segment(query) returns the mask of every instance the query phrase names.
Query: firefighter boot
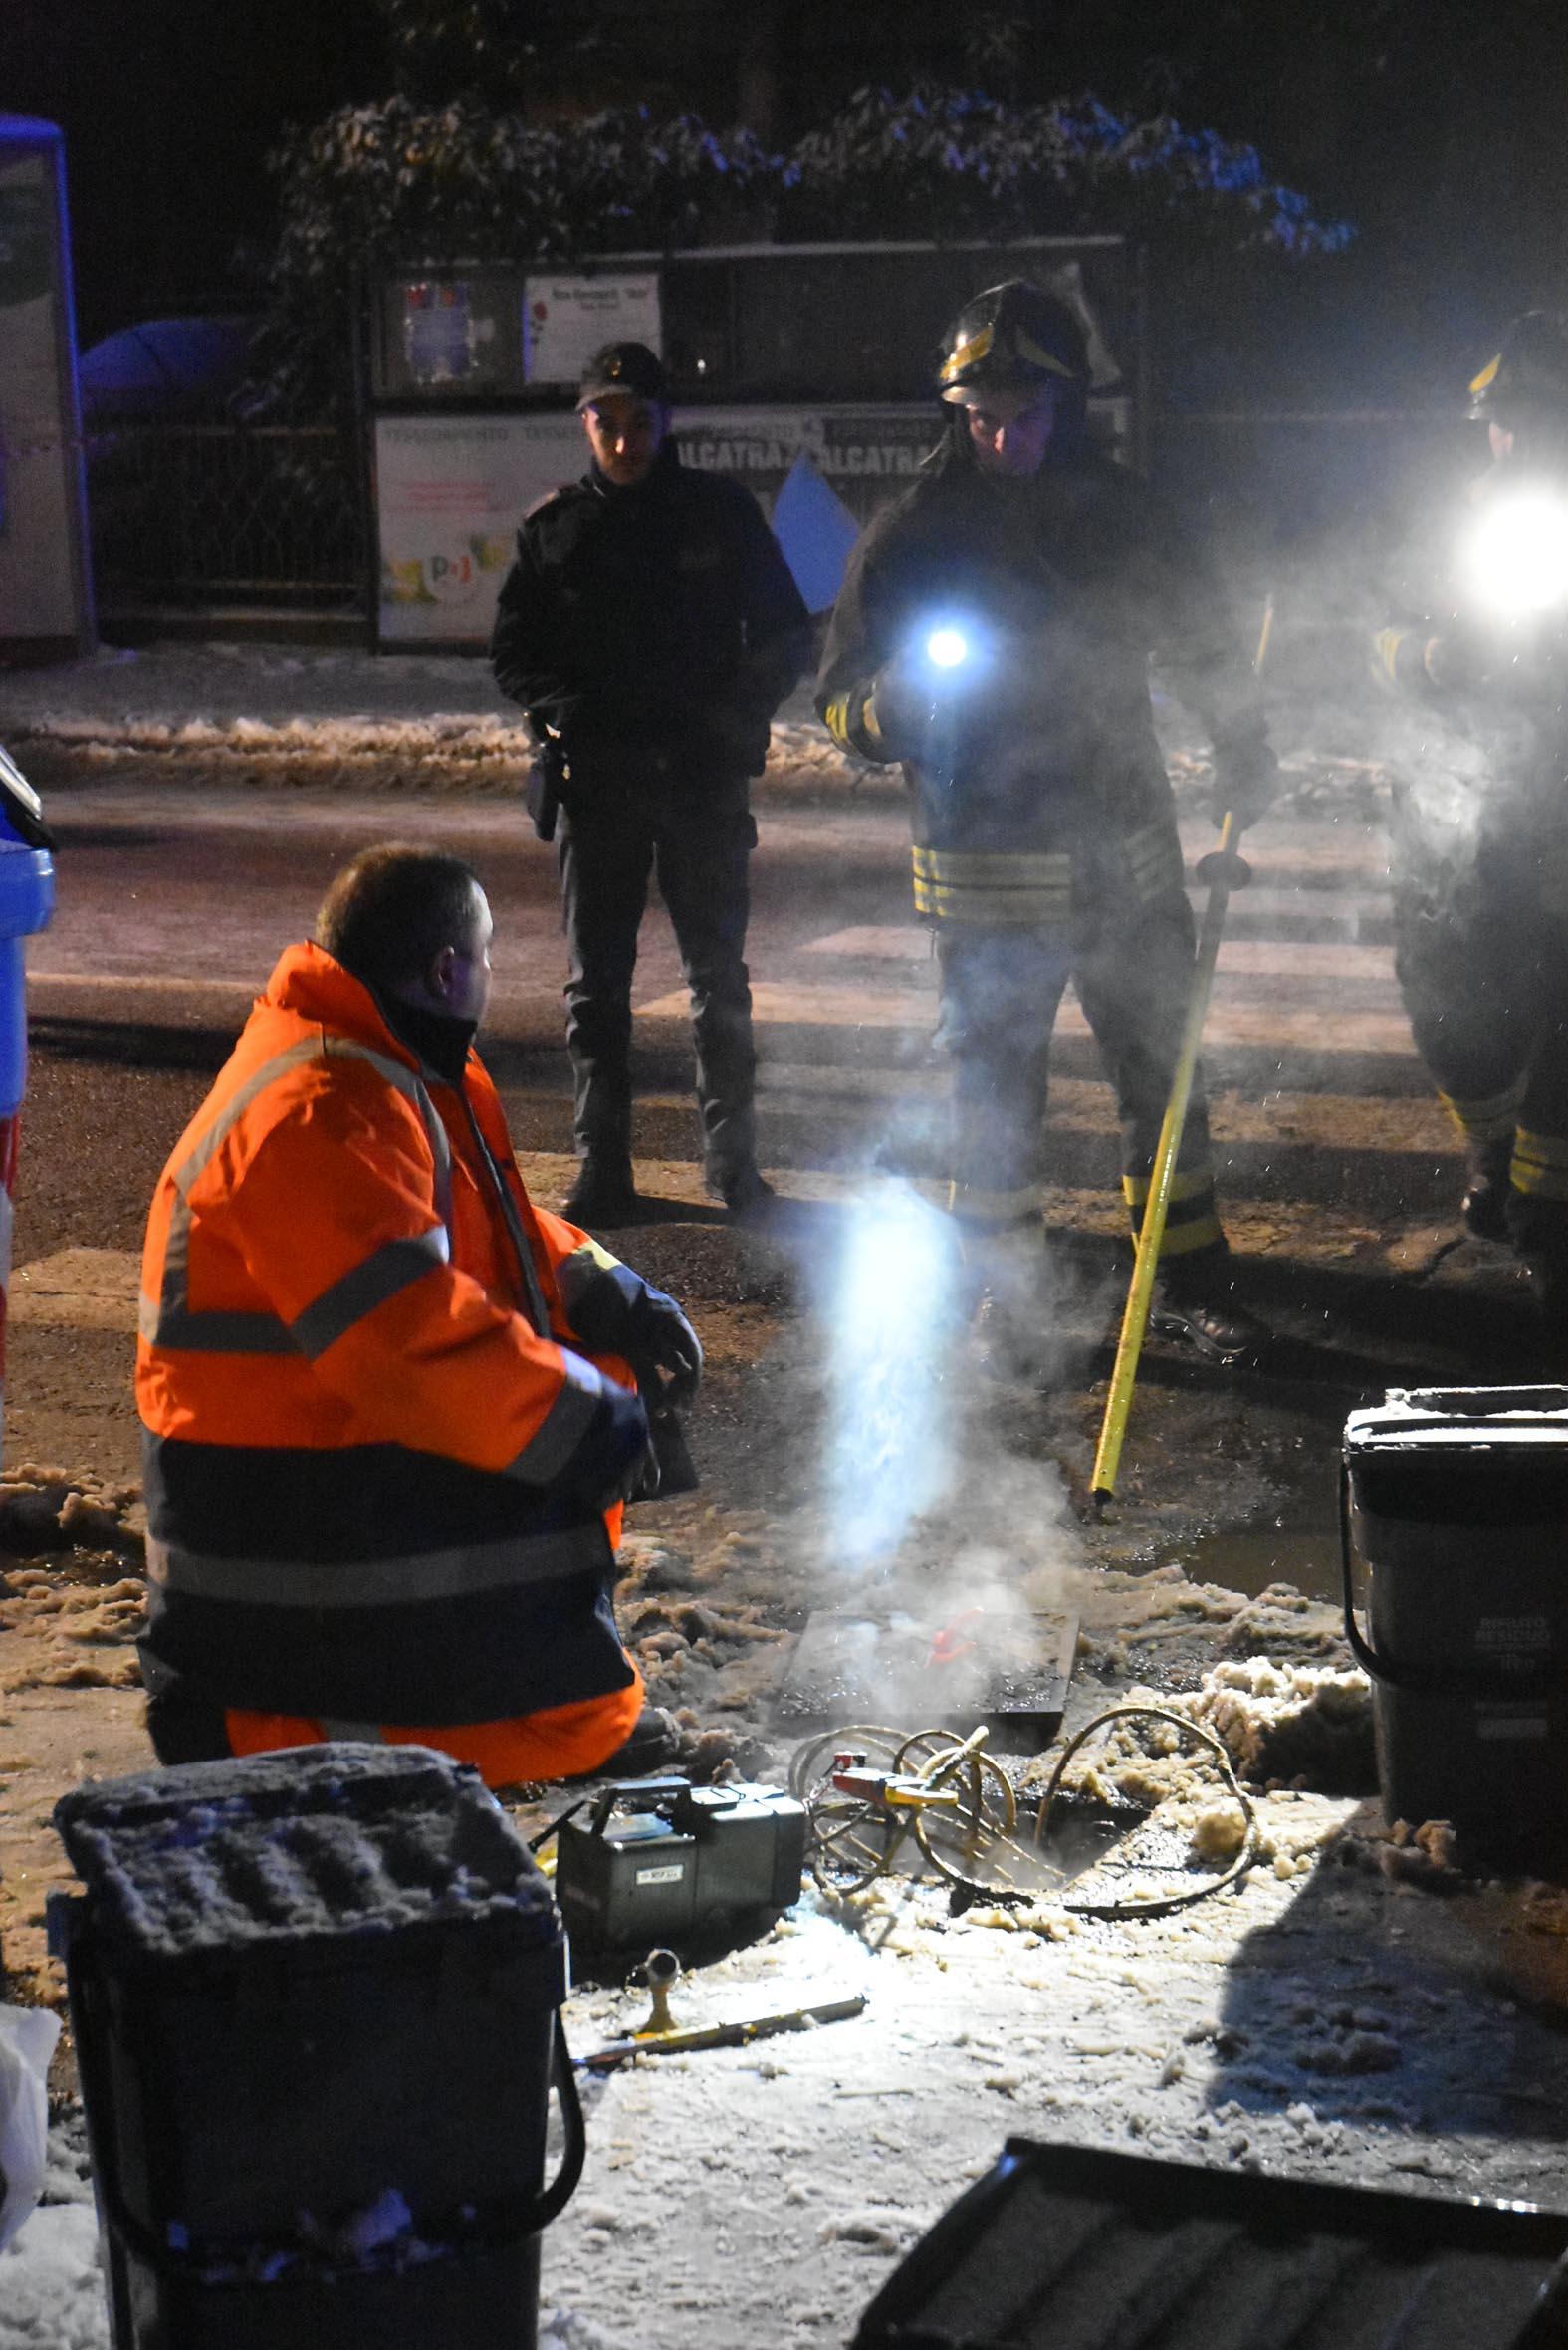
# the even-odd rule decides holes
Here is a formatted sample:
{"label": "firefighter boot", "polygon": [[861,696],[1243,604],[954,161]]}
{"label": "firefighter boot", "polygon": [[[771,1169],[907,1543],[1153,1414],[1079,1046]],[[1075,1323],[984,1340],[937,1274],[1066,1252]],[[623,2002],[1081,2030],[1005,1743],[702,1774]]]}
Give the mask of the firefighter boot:
{"label": "firefighter boot", "polygon": [[1561,1341],[1568,1330],[1568,1252],[1531,1252],[1524,1258],[1531,1301],[1547,1335],[1555,1341]]}
{"label": "firefighter boot", "polygon": [[1488,1242],[1506,1242],[1509,1236],[1506,1216],[1512,1136],[1499,1141],[1475,1145],[1470,1152],[1466,1187],[1460,1203],[1460,1217],[1471,1236]]}
{"label": "firefighter boot", "polygon": [[1206,1359],[1229,1368],[1253,1362],[1269,1337],[1265,1326],[1236,1300],[1226,1251],[1207,1248],[1161,1266],[1150,1315],[1150,1327],[1161,1335],[1182,1340]]}
{"label": "firefighter boot", "polygon": [[1060,1353],[1060,1340],[1054,1330],[1052,1284],[1041,1228],[1037,1224],[967,1238],[964,1247],[975,1357],[984,1374],[1000,1380],[1028,1379],[1044,1374]]}

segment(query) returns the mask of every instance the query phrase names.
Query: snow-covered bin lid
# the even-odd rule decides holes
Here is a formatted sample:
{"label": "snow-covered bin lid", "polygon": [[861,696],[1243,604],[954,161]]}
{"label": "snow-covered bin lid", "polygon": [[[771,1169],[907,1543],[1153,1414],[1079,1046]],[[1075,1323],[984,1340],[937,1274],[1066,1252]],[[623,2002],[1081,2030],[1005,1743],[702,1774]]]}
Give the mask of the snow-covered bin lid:
{"label": "snow-covered bin lid", "polygon": [[426,1925],[502,1924],[523,1944],[546,1946],[560,1931],[548,1887],[515,1829],[475,1771],[429,1750],[342,1742],[87,1783],[62,1798],[52,1817],[88,1893],[93,1928],[127,1958],[148,1962],[315,1945]]}
{"label": "snow-covered bin lid", "polygon": [[1392,1389],[1379,1404],[1352,1412],[1344,1426],[1343,1453],[1353,1501],[1362,1509],[1387,1517],[1471,1525],[1568,1524],[1568,1386]]}
{"label": "snow-covered bin lid", "polygon": [[1427,1447],[1568,1445],[1568,1385],[1390,1389],[1380,1404],[1356,1410],[1347,1418],[1344,1441],[1347,1457],[1361,1450],[1393,1444]]}

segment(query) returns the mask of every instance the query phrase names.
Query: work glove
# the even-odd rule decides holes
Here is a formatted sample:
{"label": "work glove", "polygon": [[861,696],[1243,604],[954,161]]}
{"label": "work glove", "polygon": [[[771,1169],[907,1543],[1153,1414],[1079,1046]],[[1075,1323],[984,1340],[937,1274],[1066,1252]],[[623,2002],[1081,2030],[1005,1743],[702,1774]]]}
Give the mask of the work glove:
{"label": "work glove", "polygon": [[1272,803],[1278,788],[1278,759],[1260,731],[1214,744],[1212,759],[1214,778],[1211,805],[1213,822],[1220,826],[1228,813],[1233,815],[1238,832],[1256,822]]}
{"label": "work glove", "polygon": [[968,717],[978,695],[991,679],[990,666],[973,651],[963,660],[947,669],[930,661],[923,637],[902,649],[878,672],[870,698],[878,730],[889,746],[919,754],[932,728],[949,718]]}
{"label": "work glove", "polygon": [[703,1366],[703,1350],[693,1326],[673,1298],[649,1287],[630,1308],[623,1351],[641,1385],[658,1405],[669,1409],[689,1402],[697,1394]]}

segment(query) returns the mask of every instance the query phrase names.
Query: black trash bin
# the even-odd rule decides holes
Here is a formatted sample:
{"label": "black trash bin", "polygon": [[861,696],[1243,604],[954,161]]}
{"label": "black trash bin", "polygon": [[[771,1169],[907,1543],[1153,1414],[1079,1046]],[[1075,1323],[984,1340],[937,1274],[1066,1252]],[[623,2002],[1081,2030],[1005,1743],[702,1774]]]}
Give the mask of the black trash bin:
{"label": "black trash bin", "polygon": [[[1347,1637],[1372,1678],[1380,1786],[1388,1820],[1449,1820],[1460,1832],[1467,1858],[1501,1867],[1559,1875],[1568,1865],[1568,1387],[1391,1390],[1380,1404],[1352,1412],[1344,1431],[1344,1576]],[[1366,1626],[1357,1617],[1356,1567],[1365,1571]]]}
{"label": "black trash bin", "polygon": [[[52,1898],[52,1941],[66,1964],[117,2350],[535,2350],[540,2230],[569,2198],[582,2164],[581,2121],[557,2011],[565,1990],[564,1940],[545,1882],[478,1774],[426,1750],[341,1743],[90,1784],[63,1799],[53,1816],[87,1893]],[[545,2186],[549,2092],[554,2079],[565,2118],[565,2146],[555,2181]]]}

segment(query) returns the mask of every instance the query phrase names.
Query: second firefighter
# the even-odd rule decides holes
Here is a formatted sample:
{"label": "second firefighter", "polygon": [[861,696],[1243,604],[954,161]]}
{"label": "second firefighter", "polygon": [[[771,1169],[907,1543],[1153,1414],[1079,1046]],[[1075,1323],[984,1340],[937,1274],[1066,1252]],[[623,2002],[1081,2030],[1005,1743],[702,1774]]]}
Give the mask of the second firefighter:
{"label": "second firefighter", "polygon": [[[1085,424],[1090,368],[1083,328],[1068,304],[1020,280],[976,296],[950,328],[939,387],[949,412],[943,443],[912,488],[876,518],[855,549],[825,648],[816,704],[837,743],[875,762],[902,762],[911,798],[915,907],[936,929],[941,991],[940,1035],[953,1066],[953,1209],[976,1236],[1037,1233],[1050,1040],[1064,989],[1073,983],[1115,1090],[1122,1127],[1123,1184],[1135,1233],[1140,1225],[1191,984],[1195,942],[1172,792],[1153,726],[1147,668],[1153,652],[1214,741],[1216,820],[1229,808],[1244,825],[1264,806],[1275,769],[1251,677],[1210,575],[1137,481],[1091,448]],[[1256,1347],[1261,1328],[1236,1300],[1216,1204],[1206,1109],[1195,1088],[1163,1242],[1156,1323],[1218,1361],[1240,1361]]]}
{"label": "second firefighter", "polygon": [[1486,423],[1492,459],[1437,543],[1413,543],[1395,599],[1399,618],[1377,636],[1376,674],[1415,702],[1421,717],[1419,754],[1395,788],[1393,864],[1397,972],[1417,1047],[1468,1148],[1462,1220],[1477,1238],[1512,1245],[1549,1331],[1560,1336],[1568,1293],[1568,320],[1536,311],[1512,322],[1499,351],[1470,385],[1472,419]]}

